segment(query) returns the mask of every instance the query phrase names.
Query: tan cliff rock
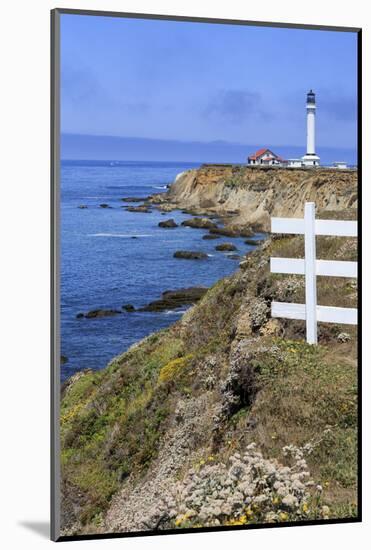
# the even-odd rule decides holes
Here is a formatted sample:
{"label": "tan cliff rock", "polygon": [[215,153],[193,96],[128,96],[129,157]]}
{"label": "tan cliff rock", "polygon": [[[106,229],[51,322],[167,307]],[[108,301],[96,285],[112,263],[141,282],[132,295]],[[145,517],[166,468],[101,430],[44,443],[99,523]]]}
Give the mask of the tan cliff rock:
{"label": "tan cliff rock", "polygon": [[341,170],[327,168],[311,169],[292,169],[222,165],[204,165],[197,169],[191,169],[178,175],[165,196],[156,196],[152,198],[179,208],[218,214],[232,217],[235,224],[252,224],[259,225],[265,230],[269,230],[271,216],[302,217],[304,201],[314,201],[318,210],[338,211],[357,208],[357,183],[358,175],[356,170]]}

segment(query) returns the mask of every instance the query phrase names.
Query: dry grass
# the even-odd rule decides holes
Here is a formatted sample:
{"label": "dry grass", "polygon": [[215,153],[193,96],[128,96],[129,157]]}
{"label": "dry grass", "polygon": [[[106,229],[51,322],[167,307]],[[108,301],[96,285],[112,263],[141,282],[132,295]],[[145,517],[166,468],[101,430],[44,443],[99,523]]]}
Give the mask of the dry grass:
{"label": "dry grass", "polygon": [[350,344],[340,344],[334,349],[333,345],[314,348],[299,340],[276,339],[273,344],[278,352],[274,359],[270,350],[273,341],[260,342],[254,359],[254,363],[261,389],[251,409],[237,415],[237,419],[232,419],[230,430],[225,439],[239,443],[233,449],[242,448],[249,442],[256,442],[266,456],[279,458],[285,445],[293,444],[301,447],[310,441],[315,442],[314,452],[307,458],[311,473],[315,480],[324,487],[323,503],[328,504],[332,510],[333,515],[337,517],[337,510],[345,506],[352,506],[356,499],[357,454],[357,369],[354,346]]}

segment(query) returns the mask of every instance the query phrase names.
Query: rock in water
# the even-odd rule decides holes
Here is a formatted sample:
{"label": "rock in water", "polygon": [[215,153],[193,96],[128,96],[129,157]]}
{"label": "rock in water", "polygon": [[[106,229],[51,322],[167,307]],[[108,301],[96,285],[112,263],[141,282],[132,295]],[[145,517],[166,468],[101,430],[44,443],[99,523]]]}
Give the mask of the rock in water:
{"label": "rock in water", "polygon": [[199,251],[189,251],[179,250],[181,251],[177,251],[173,254],[174,258],[186,259],[194,259],[196,260],[203,259],[207,258],[207,254],[203,252]]}
{"label": "rock in water", "polygon": [[217,228],[217,225],[209,219],[207,218],[199,218],[195,217],[190,219],[184,220],[180,225],[195,228],[199,228],[208,229]]}
{"label": "rock in water", "polygon": [[175,290],[169,290],[162,293],[161,299],[154,301],[143,307],[140,311],[159,311],[176,308],[185,305],[192,304],[200,300],[207,291],[207,287],[192,287],[188,288],[182,288]]}
{"label": "rock in water", "polygon": [[247,239],[243,242],[245,242],[245,244],[249,245],[256,246],[262,243],[263,242],[265,241],[261,240]]}
{"label": "rock in water", "polygon": [[230,243],[223,243],[218,245],[214,248],[218,251],[236,251],[237,249],[237,248],[234,244]]}
{"label": "rock in water", "polygon": [[128,312],[133,312],[135,311],[135,307],[131,304],[124,304],[122,307],[122,309]]}
{"label": "rock in water", "polygon": [[112,208],[111,206],[105,203],[102,203],[98,206],[101,208],[107,209],[108,208]]}
{"label": "rock in water", "polygon": [[141,202],[149,198],[147,197],[123,197],[125,198],[121,198],[121,201],[129,203],[134,202]]}
{"label": "rock in water", "polygon": [[214,234],[206,234],[201,238],[204,240],[211,240],[220,239],[221,237],[220,235]]}
{"label": "rock in water", "polygon": [[140,205],[138,206],[131,206],[125,207],[126,210],[130,212],[150,213],[151,213],[151,210],[145,205]]}
{"label": "rock in water", "polygon": [[155,207],[159,210],[163,212],[160,212],[164,214],[167,212],[169,212],[175,209],[175,208],[173,205],[169,204],[160,204]]}
{"label": "rock in water", "polygon": [[232,226],[228,226],[230,227],[223,227],[211,228],[210,231],[211,234],[217,234],[225,236],[234,238],[235,237],[249,237],[253,236],[253,232],[250,228],[246,227]]}
{"label": "rock in water", "polygon": [[174,228],[179,226],[175,223],[174,219],[169,219],[158,223],[158,226],[164,228]]}
{"label": "rock in water", "polygon": [[88,319],[93,318],[98,318],[112,316],[122,313],[120,310],[116,310],[110,309],[107,310],[103,309],[98,309],[96,310],[92,310],[84,314],[85,313],[78,313],[76,317],[77,318],[81,318],[83,317]]}

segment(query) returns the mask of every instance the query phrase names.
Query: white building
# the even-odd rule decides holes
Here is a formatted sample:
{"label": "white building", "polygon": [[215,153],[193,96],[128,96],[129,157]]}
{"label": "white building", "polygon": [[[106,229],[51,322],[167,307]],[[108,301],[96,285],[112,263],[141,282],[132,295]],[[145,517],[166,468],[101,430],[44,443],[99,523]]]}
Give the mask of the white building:
{"label": "white building", "polygon": [[320,157],[316,155],[315,148],[315,125],[316,107],[315,94],[311,89],[307,95],[306,111],[307,113],[307,150],[306,154],[302,158],[303,167],[304,166],[312,167],[319,166],[320,162]]}
{"label": "white building", "polygon": [[340,169],[347,169],[348,167],[346,162],[342,161],[335,161],[333,164],[334,167]]}
{"label": "white building", "polygon": [[288,164],[286,165],[290,168],[294,168],[303,167],[303,162],[301,158],[297,158],[299,159],[288,159]]}
{"label": "white building", "polygon": [[282,158],[267,148],[261,148],[252,155],[248,156],[248,165],[272,166],[274,165],[279,166],[286,166],[287,161]]}

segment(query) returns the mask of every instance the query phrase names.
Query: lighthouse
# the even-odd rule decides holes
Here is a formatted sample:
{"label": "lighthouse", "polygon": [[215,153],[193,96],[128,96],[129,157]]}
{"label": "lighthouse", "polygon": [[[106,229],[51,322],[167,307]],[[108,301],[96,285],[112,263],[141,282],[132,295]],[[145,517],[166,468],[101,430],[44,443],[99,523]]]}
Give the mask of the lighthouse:
{"label": "lighthouse", "polygon": [[311,89],[307,94],[306,108],[307,118],[307,150],[306,154],[302,158],[302,164],[305,166],[312,167],[319,166],[320,158],[315,151],[315,127],[316,105],[315,93]]}

